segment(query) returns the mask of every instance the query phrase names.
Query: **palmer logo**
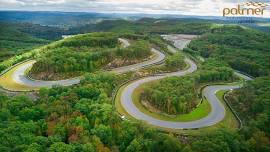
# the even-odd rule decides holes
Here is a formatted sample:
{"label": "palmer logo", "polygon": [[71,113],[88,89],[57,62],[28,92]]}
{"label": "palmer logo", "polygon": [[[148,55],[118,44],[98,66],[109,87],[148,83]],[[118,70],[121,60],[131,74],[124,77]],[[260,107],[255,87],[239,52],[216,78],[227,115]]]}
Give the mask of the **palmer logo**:
{"label": "palmer logo", "polygon": [[235,7],[231,8],[224,8],[223,10],[223,14],[224,18],[226,16],[262,16],[264,13],[265,8],[268,6],[266,3],[256,2],[246,2],[248,3],[239,4]]}

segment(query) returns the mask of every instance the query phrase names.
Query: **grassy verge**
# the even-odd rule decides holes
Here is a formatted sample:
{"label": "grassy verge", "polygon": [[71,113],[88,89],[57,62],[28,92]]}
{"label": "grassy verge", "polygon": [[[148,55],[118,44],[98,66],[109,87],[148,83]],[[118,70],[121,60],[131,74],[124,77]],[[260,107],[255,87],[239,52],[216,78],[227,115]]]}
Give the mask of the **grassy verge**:
{"label": "grassy verge", "polygon": [[121,96],[123,89],[129,84],[126,84],[119,88],[117,95],[116,93],[115,102],[114,100],[115,107],[117,111],[119,114],[124,116],[128,118],[129,119],[134,119],[133,117],[128,114],[122,106],[121,103]]}
{"label": "grassy verge", "polygon": [[32,87],[20,84],[14,81],[12,78],[13,73],[19,68],[24,65],[30,63],[34,61],[32,60],[30,61],[28,61],[18,65],[14,67],[1,76],[0,77],[0,86],[7,90],[14,91],[29,91],[36,90],[39,88],[33,87]]}

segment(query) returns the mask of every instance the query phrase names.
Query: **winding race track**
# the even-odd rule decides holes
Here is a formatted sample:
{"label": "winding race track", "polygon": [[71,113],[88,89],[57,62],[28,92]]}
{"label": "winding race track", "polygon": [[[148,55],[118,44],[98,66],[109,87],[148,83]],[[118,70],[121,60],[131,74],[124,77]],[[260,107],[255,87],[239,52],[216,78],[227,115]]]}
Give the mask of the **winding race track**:
{"label": "winding race track", "polygon": [[[189,68],[187,69],[171,73],[161,74],[154,76],[146,77],[132,82],[125,86],[120,96],[120,101],[121,105],[128,114],[136,119],[144,121],[149,124],[163,128],[178,129],[198,128],[210,126],[215,124],[221,121],[225,116],[225,110],[224,106],[218,99],[215,94],[218,90],[226,90],[235,89],[241,87],[241,84],[237,85],[218,85],[208,86],[203,89],[202,94],[207,100],[211,107],[211,112],[205,117],[201,119],[193,121],[187,122],[176,122],[160,120],[145,114],[138,109],[134,104],[132,100],[132,95],[135,89],[144,83],[152,81],[161,79],[166,77],[177,76],[183,76],[191,73],[197,70],[197,66],[190,58],[185,58],[185,62],[189,65]],[[2,84],[2,87],[9,90],[8,86],[12,86],[16,85],[19,89],[18,91],[27,91],[37,89],[41,87],[51,87],[54,85],[58,85],[67,86],[80,83],[80,77],[65,80],[53,81],[46,81],[34,80],[30,79],[25,75],[25,71],[30,68],[36,61],[32,60],[16,66],[11,69],[5,73],[0,77],[0,84]],[[165,55],[152,47],[151,51],[157,56],[150,60],[140,63],[123,67],[113,69],[112,72],[121,73],[129,71],[136,70],[143,67],[152,65],[164,61]],[[172,41],[178,49],[183,49],[190,41],[191,39],[197,36],[179,35],[163,35],[168,41]],[[122,43],[123,47],[129,47],[129,42],[125,39],[118,38],[121,43]],[[249,80],[253,79],[240,73],[236,72],[234,73],[245,80]],[[173,53],[177,52],[177,50],[170,46],[167,48]],[[8,83],[7,80],[13,81]],[[13,89],[12,91],[17,91]],[[182,42],[182,44],[178,44]]]}
{"label": "winding race track", "polygon": [[[156,126],[164,128],[175,129],[185,129],[198,128],[210,126],[215,124],[221,121],[225,116],[225,110],[224,106],[218,99],[215,94],[218,90],[226,90],[235,89],[241,87],[241,85],[219,85],[209,86],[204,88],[202,94],[208,101],[211,107],[211,112],[205,117],[201,119],[195,121],[185,122],[176,122],[161,120],[147,115],[139,110],[135,105],[132,100],[132,95],[135,89],[144,83],[160,79],[171,76],[183,76],[187,74],[191,73],[197,70],[196,64],[190,59],[186,58],[185,62],[190,65],[188,69],[176,72],[168,73],[163,75],[147,77],[133,82],[129,84],[125,87],[121,93],[120,100],[122,106],[129,115],[139,120],[145,121],[147,123]],[[235,74],[241,77],[246,80],[252,80],[248,76],[235,72]],[[180,46],[182,50],[183,45],[180,44],[175,47]],[[184,45],[187,45],[185,41]],[[179,42],[179,39],[176,40]]]}
{"label": "winding race track", "polygon": [[55,81],[48,81],[34,80],[30,79],[25,75],[25,71],[29,68],[33,67],[31,66],[37,61],[32,60],[28,62],[24,64],[23,64],[16,69],[12,74],[12,78],[16,83],[30,87],[35,87],[33,88],[42,87],[50,87],[54,85],[58,85],[67,86],[75,84],[77,84],[81,81],[80,80],[79,78],[75,78],[63,80]]}
{"label": "winding race track", "polygon": [[153,48],[151,50],[153,54],[154,54],[158,57],[153,58],[155,59],[145,61],[140,63],[135,64],[126,66],[113,69],[112,68],[112,72],[118,73],[122,73],[130,71],[134,71],[147,66],[150,66],[157,63],[161,62],[165,59],[165,55],[161,52]]}
{"label": "winding race track", "polygon": [[[73,78],[64,80],[54,81],[49,81],[35,80],[31,79],[25,75],[27,69],[31,68],[36,61],[35,60],[31,60],[24,63],[18,65],[14,67],[10,70],[8,71],[0,77],[0,83],[4,89],[10,90],[13,91],[25,91],[36,90],[42,87],[46,87],[49,88],[55,85],[68,86],[80,83],[80,77]],[[165,56],[164,54],[157,50],[153,48],[152,47],[151,52],[156,55],[152,59],[136,64],[126,66],[118,68],[112,69],[111,72],[120,73],[129,72],[127,71],[132,71],[161,62],[164,60]],[[121,38],[117,39],[121,42],[124,48],[128,47],[130,44],[128,40]],[[11,77],[8,81],[5,77],[5,76]]]}

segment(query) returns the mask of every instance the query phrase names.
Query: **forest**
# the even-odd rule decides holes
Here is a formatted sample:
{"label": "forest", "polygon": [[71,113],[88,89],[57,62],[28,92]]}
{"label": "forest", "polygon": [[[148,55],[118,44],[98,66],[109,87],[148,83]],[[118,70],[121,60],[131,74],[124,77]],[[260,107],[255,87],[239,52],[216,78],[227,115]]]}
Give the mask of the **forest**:
{"label": "forest", "polygon": [[[96,152],[166,152],[270,152],[270,107],[269,50],[270,34],[239,26],[217,26],[213,23],[200,20],[167,20],[149,19],[145,18],[137,21],[111,20],[103,21],[97,24],[85,25],[78,27],[73,27],[63,33],[73,34],[97,31],[105,31],[102,36],[85,34],[79,35],[76,41],[71,38],[47,44],[53,40],[59,39],[59,32],[43,29],[47,36],[38,35],[39,27],[30,24],[20,29],[1,23],[0,45],[1,55],[0,72],[21,61],[32,58],[39,58],[32,70],[32,74],[44,72],[54,75],[58,73],[67,73],[76,71],[75,75],[84,73],[80,84],[68,87],[55,86],[50,89],[43,88],[38,91],[36,100],[32,99],[26,95],[21,95],[12,97],[0,92],[0,151],[15,152]],[[243,127],[239,129],[222,127],[206,132],[202,131],[202,135],[177,134],[172,132],[164,132],[138,121],[123,120],[116,111],[113,101],[113,92],[124,82],[130,79],[129,75],[117,75],[106,72],[102,72],[98,70],[113,61],[114,57],[124,60],[140,60],[149,55],[149,47],[156,47],[165,52],[168,57],[163,66],[170,67],[173,71],[186,66],[183,61],[183,56],[179,54],[173,55],[168,52],[166,43],[157,35],[164,33],[176,33],[197,34],[202,35],[197,39],[192,41],[185,52],[194,56],[199,55],[205,58],[205,62],[201,63],[197,72],[185,77],[179,78],[175,77],[167,78],[145,88],[144,97],[155,104],[157,108],[170,114],[187,113],[197,104],[198,88],[203,84],[234,81],[233,68],[257,77],[253,81],[245,82],[244,87],[229,93],[227,99],[240,117],[243,123]],[[119,36],[132,40],[129,48],[121,48],[117,40]],[[52,79],[51,75],[45,75],[42,79]],[[117,31],[121,35],[114,35]],[[177,85],[176,89],[171,88]],[[51,35],[47,33],[56,33]]]}
{"label": "forest", "polygon": [[270,48],[269,41],[270,43],[270,38],[269,34],[257,31],[252,29],[248,29],[240,26],[235,26],[220,26],[212,28],[210,33],[207,33],[201,36],[200,38],[193,41],[189,44],[189,48],[198,53],[205,58],[212,57],[225,61],[233,68],[240,71],[247,73],[255,77],[267,75],[269,74],[269,70],[270,64],[269,60],[270,56]]}
{"label": "forest", "polygon": [[[47,50],[42,52],[39,56],[36,63],[33,66],[33,67],[29,73],[31,77],[38,79],[48,80],[55,79],[60,79],[72,77],[82,74],[84,72],[94,72],[105,68],[118,67],[130,64],[131,63],[138,62],[150,56],[151,55],[149,42],[143,40],[133,41],[129,47],[125,48],[121,48],[118,39],[119,35],[111,33],[91,33],[65,39],[59,42],[52,46],[49,46]],[[110,67],[106,66],[110,63]],[[117,61],[118,64],[114,63]]]}
{"label": "forest", "polygon": [[2,22],[0,22],[0,62],[1,62],[15,55],[21,54],[34,48],[43,45],[47,44],[51,41],[45,39],[39,38],[23,32],[19,30],[21,26],[17,24],[8,23]]}
{"label": "forest", "polygon": [[228,97],[227,96],[228,100],[233,107],[238,113],[243,123],[243,127],[240,131],[240,134],[244,136],[245,140],[249,143],[250,147],[254,151],[269,151],[270,149],[269,144],[270,146],[270,139],[269,141],[270,131],[269,127],[270,121],[270,96],[269,98],[270,92],[270,76],[262,77],[257,78],[253,81],[247,82],[244,87],[240,89],[230,93]]}
{"label": "forest", "polygon": [[[0,23],[2,28],[0,32],[2,36],[0,43],[1,49],[3,59],[0,61],[5,61],[0,63],[0,71],[1,71],[17,63],[36,56],[39,52],[43,52],[49,49],[48,48],[39,46],[46,44],[52,41],[58,40],[62,38],[62,35],[73,35],[92,32],[108,32],[117,33],[132,38],[138,38],[138,35],[142,39],[148,39],[152,43],[159,47],[162,51],[166,51],[167,46],[159,39],[159,34],[170,33],[174,33],[197,34],[199,35],[211,31],[211,27],[215,24],[206,20],[194,19],[167,19],[161,20],[149,18],[142,18],[137,20],[103,20],[95,24],[86,24],[75,26],[67,26],[70,28],[53,27],[36,24],[27,23],[23,22],[19,22],[3,21]],[[19,41],[9,41],[10,37],[12,39],[17,38]],[[54,43],[47,45],[53,47]],[[26,16],[22,16],[23,19],[28,19],[24,17]],[[20,15],[20,14],[15,14],[15,16]],[[3,13],[6,15],[8,13]],[[28,18],[31,20],[33,18]],[[30,41],[34,43],[27,42]]]}
{"label": "forest", "polygon": [[[191,137],[186,140],[178,140],[171,134],[163,133],[139,122],[121,120],[114,108],[111,102],[111,94],[114,88],[126,78],[106,73],[98,73],[96,74],[87,74],[79,85],[71,87],[56,87],[49,89],[42,88],[39,92],[39,98],[34,102],[26,96],[8,97],[2,94],[0,99],[1,101],[0,117],[1,121],[0,130],[0,151],[36,151],[69,152],[80,151],[91,152],[97,151],[101,152],[112,151],[124,151],[128,152],[149,151],[161,152],[165,151],[176,152],[186,151],[184,152],[214,152],[219,151],[224,152],[235,151],[233,152],[252,151],[269,151],[269,121],[267,118],[269,114],[269,109],[260,103],[262,97],[265,98],[269,93],[268,81],[267,78],[259,79],[252,82],[259,87],[262,82],[267,88],[262,87],[258,88],[254,88],[254,93],[257,89],[254,100],[257,108],[250,111],[254,115],[249,115],[254,119],[238,132],[233,129],[228,129],[222,128],[202,136]],[[267,100],[262,101],[268,105]],[[238,94],[243,96],[242,92]]]}
{"label": "forest", "polygon": [[0,117],[1,121],[0,130],[0,150],[3,151],[53,151],[57,152],[64,151],[69,152],[80,151],[91,152],[98,151],[102,152],[111,151],[162,151],[166,149],[173,151],[179,151],[184,148],[176,139],[169,135],[161,133],[156,130],[146,127],[139,122],[122,121],[113,107],[111,101],[111,93],[116,86],[124,80],[123,78],[112,74],[103,73],[85,75],[81,83],[77,86],[66,88],[57,86],[51,89],[44,88],[39,90],[39,97],[37,101],[33,102],[26,96],[19,96],[12,98],[2,95],[0,99],[1,103]]}
{"label": "forest", "polygon": [[[0,137],[0,151],[52,151],[56,152],[64,151],[68,152],[79,151],[91,152],[92,151],[125,151],[129,152],[146,151],[199,151],[203,148],[206,151],[217,151],[215,150],[225,151],[229,150],[240,151],[247,149],[245,141],[239,135],[232,131],[223,129],[203,137],[199,137],[195,140],[190,140],[188,145],[182,144],[172,136],[148,127],[139,122],[122,121],[114,109],[111,103],[111,94],[116,85],[123,81],[123,78],[112,74],[102,73],[85,75],[82,83],[77,86],[67,88],[61,87],[56,87],[49,89],[42,88],[39,92],[39,96],[38,100],[34,102],[26,96],[19,96],[12,98],[1,95],[1,105],[0,116],[1,122]],[[244,143],[240,147],[237,143]],[[208,142],[212,142],[210,146]]]}
{"label": "forest", "polygon": [[159,110],[171,115],[184,114],[188,113],[193,110],[198,104],[200,100],[199,96],[200,92],[200,87],[207,83],[231,82],[236,79],[233,74],[233,70],[225,63],[223,63],[212,58],[209,58],[202,64],[200,69],[196,72],[190,75],[182,77],[171,77],[165,78],[159,81],[153,82],[145,86],[144,86],[142,94],[140,96],[140,102],[147,102]]}

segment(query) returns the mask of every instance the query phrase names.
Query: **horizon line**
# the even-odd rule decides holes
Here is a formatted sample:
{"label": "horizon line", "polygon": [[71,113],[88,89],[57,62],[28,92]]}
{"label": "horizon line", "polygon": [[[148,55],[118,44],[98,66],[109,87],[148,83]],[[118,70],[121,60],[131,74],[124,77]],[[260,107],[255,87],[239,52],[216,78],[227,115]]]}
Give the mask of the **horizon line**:
{"label": "horizon line", "polygon": [[[185,16],[203,17],[212,17],[223,18],[223,16],[209,15],[191,15],[185,14],[169,13],[160,13],[142,12],[137,12],[119,11],[70,11],[52,10],[28,10],[10,9],[0,9],[0,12],[50,12],[67,13],[88,13],[105,14],[111,14],[109,13],[118,14],[139,14],[156,15],[164,15]],[[255,18],[270,19],[270,17],[266,17],[246,16],[227,16],[230,17],[244,17]]]}

